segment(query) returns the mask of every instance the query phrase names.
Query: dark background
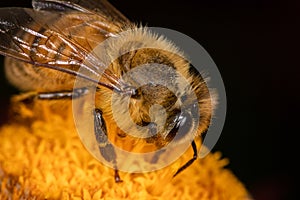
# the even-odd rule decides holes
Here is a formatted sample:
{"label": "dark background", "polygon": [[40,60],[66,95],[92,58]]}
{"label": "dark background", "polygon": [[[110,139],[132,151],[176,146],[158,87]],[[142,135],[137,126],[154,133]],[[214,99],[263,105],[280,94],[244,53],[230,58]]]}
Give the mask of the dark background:
{"label": "dark background", "polygon": [[[227,94],[227,117],[223,132],[214,150],[220,150],[224,156],[230,159],[229,167],[246,186],[256,200],[269,200],[293,199],[294,178],[298,169],[295,163],[298,158],[296,154],[296,142],[295,135],[300,132],[295,129],[298,120],[299,104],[294,103],[299,95],[299,85],[296,81],[300,73],[299,65],[296,61],[299,51],[296,40],[299,35],[299,22],[298,5],[287,2],[278,2],[269,0],[255,1],[178,1],[163,1],[159,0],[143,1],[110,1],[131,20],[152,26],[170,28],[183,33],[195,39],[207,50],[217,65],[223,78]],[[0,85],[1,104],[4,109],[0,117],[2,122],[5,121],[5,110],[10,95],[17,91],[9,86],[2,75],[4,70],[1,66]],[[30,1],[21,1],[17,3],[12,2],[0,3],[0,7],[9,6],[25,6],[30,7]]]}

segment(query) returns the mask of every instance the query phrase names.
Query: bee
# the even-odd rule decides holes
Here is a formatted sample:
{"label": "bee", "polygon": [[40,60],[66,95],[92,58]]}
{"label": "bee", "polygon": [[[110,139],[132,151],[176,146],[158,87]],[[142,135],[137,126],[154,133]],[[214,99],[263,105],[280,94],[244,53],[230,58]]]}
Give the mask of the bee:
{"label": "bee", "polygon": [[[82,98],[89,93],[96,84],[95,101],[95,106],[89,111],[92,116],[94,137],[98,146],[98,151],[103,158],[114,166],[116,183],[122,181],[118,172],[117,156],[112,140],[121,143],[128,140],[133,140],[146,146],[151,145],[157,148],[163,148],[176,138],[178,143],[189,135],[200,136],[208,130],[214,108],[214,100],[204,79],[172,42],[157,36],[144,27],[139,27],[130,21],[106,0],[32,0],[33,9],[25,8],[0,8],[0,54],[6,56],[5,65],[5,72],[10,83],[24,92],[34,94],[34,98],[42,100],[53,100]],[[130,128],[133,126],[128,121],[144,128],[142,134],[146,137],[135,138],[119,126]],[[175,176],[191,165],[197,158],[198,154],[195,141],[192,139],[190,143],[194,152],[193,157],[176,171]],[[123,103],[117,100],[112,103],[112,98],[117,95],[121,99],[128,98],[128,115],[122,110],[118,110],[118,105]],[[177,77],[177,73],[181,74],[190,85],[190,90],[196,95],[196,100],[191,100],[187,87],[183,86]],[[142,65],[146,67],[136,76],[125,79],[123,76]],[[99,46],[106,56],[96,55],[93,50]],[[106,64],[106,59],[115,54],[121,54]],[[113,113],[117,113],[122,122],[118,124]],[[102,43],[110,39],[114,40],[108,45],[102,45]],[[81,80],[80,84],[75,84],[77,78]],[[157,158],[153,158],[152,162],[156,162]],[[182,110],[182,106],[189,108]],[[168,66],[171,70],[163,67]],[[142,84],[145,79],[149,80]]]}

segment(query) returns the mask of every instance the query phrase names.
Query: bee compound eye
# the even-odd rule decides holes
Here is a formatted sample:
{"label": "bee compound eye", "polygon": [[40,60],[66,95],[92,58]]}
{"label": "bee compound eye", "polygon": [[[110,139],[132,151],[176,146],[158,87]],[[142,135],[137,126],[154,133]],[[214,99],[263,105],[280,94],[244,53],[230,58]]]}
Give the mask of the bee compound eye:
{"label": "bee compound eye", "polygon": [[190,130],[192,125],[192,118],[190,114],[188,113],[183,113],[180,117],[179,122],[180,120],[180,127],[179,134],[183,134],[183,135],[187,134]]}
{"label": "bee compound eye", "polygon": [[192,125],[192,118],[190,114],[185,112],[181,112],[175,117],[174,122],[175,120],[175,124],[174,126],[169,133],[167,137],[169,141],[173,139],[177,141],[181,139],[189,133],[191,129]]}

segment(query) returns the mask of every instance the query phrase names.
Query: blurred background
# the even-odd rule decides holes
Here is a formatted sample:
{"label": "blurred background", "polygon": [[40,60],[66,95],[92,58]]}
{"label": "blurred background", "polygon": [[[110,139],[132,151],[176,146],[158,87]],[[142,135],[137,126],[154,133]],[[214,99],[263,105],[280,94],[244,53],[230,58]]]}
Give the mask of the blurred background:
{"label": "blurred background", "polygon": [[[295,164],[298,158],[296,146],[297,141],[295,137],[298,132],[295,128],[299,118],[297,114],[300,110],[296,100],[299,95],[299,83],[295,83],[300,73],[296,60],[299,52],[296,40],[299,35],[299,21],[298,6],[291,2],[278,2],[270,0],[222,1],[171,1],[171,2],[155,0],[139,2],[131,0],[123,1],[110,0],[115,6],[132,21],[152,26],[169,28],[184,33],[199,42],[207,51],[216,63],[223,78],[227,94],[227,116],[222,134],[213,151],[222,151],[224,157],[231,159],[228,168],[242,181],[256,200],[271,200],[294,199],[295,177],[299,168]],[[18,92],[7,83],[3,75],[3,57],[0,57],[0,100],[2,106],[0,120],[2,124],[7,120],[6,109],[11,95]],[[31,2],[23,0],[17,3],[0,1],[0,7],[10,6],[31,7]]]}

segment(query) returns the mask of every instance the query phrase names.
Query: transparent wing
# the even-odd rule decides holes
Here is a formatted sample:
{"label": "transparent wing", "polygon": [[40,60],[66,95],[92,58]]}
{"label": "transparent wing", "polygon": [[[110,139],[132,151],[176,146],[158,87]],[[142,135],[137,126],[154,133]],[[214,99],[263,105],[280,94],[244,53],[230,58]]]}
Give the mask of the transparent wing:
{"label": "transparent wing", "polygon": [[[88,80],[118,91],[122,90],[123,86],[119,79],[106,69],[107,66],[101,62],[98,57],[90,53],[95,45],[110,36],[105,35],[104,32],[109,32],[109,30],[103,26],[97,20],[93,19],[93,15],[89,15],[84,13],[79,13],[67,14],[60,12],[39,11],[25,8],[2,8],[0,11],[0,54],[12,57],[31,64],[37,66],[53,69],[70,74],[79,76]],[[85,31],[90,31],[89,39],[83,36]],[[97,82],[101,75],[106,79],[102,82]],[[88,28],[93,25],[91,29]]]}
{"label": "transparent wing", "polygon": [[69,10],[82,12],[84,13],[95,14],[102,18],[105,18],[107,22],[113,23],[122,26],[122,25],[130,23],[128,19],[119,11],[107,1],[105,0],[70,0],[66,1],[60,0],[33,0],[32,3],[34,9],[39,10],[63,11],[71,11]]}

